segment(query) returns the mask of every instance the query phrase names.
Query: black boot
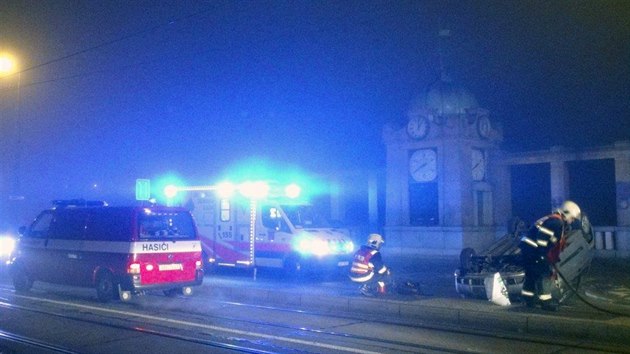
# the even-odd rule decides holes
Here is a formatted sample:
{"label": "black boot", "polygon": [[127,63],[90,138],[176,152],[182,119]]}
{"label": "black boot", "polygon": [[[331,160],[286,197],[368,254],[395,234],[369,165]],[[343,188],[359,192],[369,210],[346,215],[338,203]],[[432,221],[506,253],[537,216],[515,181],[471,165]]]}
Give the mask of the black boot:
{"label": "black boot", "polygon": [[554,299],[542,302],[541,308],[544,310],[551,311],[558,311],[559,307],[559,304],[557,300],[552,300]]}

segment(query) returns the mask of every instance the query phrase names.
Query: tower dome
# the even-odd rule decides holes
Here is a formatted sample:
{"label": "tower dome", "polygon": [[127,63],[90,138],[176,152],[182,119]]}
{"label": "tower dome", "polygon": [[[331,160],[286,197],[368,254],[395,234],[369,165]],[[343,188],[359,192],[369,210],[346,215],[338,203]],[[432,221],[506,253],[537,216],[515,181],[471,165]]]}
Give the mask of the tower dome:
{"label": "tower dome", "polygon": [[438,81],[429,87],[424,97],[419,97],[413,101],[409,111],[412,113],[421,110],[426,110],[434,112],[437,116],[461,114],[465,114],[468,110],[480,108],[476,99],[467,89],[453,83],[452,80],[442,78]]}

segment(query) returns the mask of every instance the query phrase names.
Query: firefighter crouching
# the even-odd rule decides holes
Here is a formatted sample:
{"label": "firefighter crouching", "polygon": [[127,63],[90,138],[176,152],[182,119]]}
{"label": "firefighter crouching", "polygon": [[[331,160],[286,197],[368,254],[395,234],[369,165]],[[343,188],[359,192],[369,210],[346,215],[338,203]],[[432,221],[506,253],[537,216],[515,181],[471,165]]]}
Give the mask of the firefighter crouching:
{"label": "firefighter crouching", "polygon": [[378,234],[369,234],[367,244],[362,246],[354,255],[349,277],[354,282],[363,283],[360,289],[361,293],[366,296],[373,296],[377,293],[384,294],[386,291],[386,284],[390,284],[390,271],[383,262],[380,247],[384,244],[384,240],[382,236]]}
{"label": "firefighter crouching", "polygon": [[558,300],[552,297],[553,280],[555,275],[553,265],[559,261],[559,255],[566,245],[566,237],[572,222],[580,218],[581,212],[579,206],[571,201],[565,201],[555,212],[540,219],[531,227],[526,236],[522,237],[519,245],[523,259],[525,272],[525,280],[522,288],[521,295],[530,308],[540,303],[542,309],[556,311],[559,305]]}

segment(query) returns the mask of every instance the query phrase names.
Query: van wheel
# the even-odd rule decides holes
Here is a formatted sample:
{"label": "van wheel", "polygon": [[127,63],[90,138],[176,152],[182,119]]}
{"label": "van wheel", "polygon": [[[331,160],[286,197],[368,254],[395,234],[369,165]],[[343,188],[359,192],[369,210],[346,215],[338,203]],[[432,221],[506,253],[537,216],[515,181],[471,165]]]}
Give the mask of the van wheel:
{"label": "van wheel", "polygon": [[212,263],[208,262],[208,255],[204,252],[202,252],[202,262],[204,269],[204,273],[207,274],[212,274],[216,272],[217,268],[216,263]]}
{"label": "van wheel", "polygon": [[24,270],[19,267],[14,270],[13,277],[12,276],[14,288],[18,292],[27,292],[31,289],[33,285],[33,281]]}
{"label": "van wheel", "polygon": [[163,290],[164,295],[168,297],[174,297],[181,293],[181,289],[177,288],[172,288],[174,289],[169,289]]}
{"label": "van wheel", "polygon": [[183,287],[181,290],[182,294],[185,296],[191,296],[193,294],[193,290],[192,287]]}
{"label": "van wheel", "polygon": [[114,299],[116,292],[116,288],[114,284],[113,277],[111,273],[107,271],[99,273],[97,280],[96,287],[97,296],[99,300],[104,303],[108,302]]}
{"label": "van wheel", "polygon": [[284,270],[286,275],[290,278],[297,278],[302,272],[302,265],[298,256],[293,255],[288,257],[287,257],[284,262]]}

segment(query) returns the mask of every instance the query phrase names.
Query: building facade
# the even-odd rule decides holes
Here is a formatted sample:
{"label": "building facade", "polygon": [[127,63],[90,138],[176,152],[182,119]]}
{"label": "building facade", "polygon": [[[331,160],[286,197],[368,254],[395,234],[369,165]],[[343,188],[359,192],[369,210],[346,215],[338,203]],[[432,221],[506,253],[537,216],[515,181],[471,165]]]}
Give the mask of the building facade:
{"label": "building facade", "polygon": [[[526,186],[524,193],[537,199],[541,213],[548,213],[566,199],[575,199],[582,204],[584,210],[605,208],[608,214],[614,214],[612,225],[595,225],[598,246],[602,254],[626,257],[630,255],[630,142],[620,142],[610,146],[577,151],[555,147],[549,150],[523,153],[509,153],[501,150],[502,132],[487,110],[479,106],[474,96],[464,89],[447,80],[440,80],[412,104],[407,117],[407,125],[400,127],[385,126],[383,130],[383,140],[386,147],[386,167],[384,189],[385,220],[383,230],[390,253],[401,253],[443,255],[458,255],[462,248],[471,247],[477,250],[486,249],[496,238],[505,234],[516,209],[527,208],[528,200],[520,197],[514,186]],[[583,164],[587,164],[592,161],[603,161],[612,167],[611,173],[601,174],[597,170],[587,182],[579,181]],[[537,180],[531,180],[531,173],[519,173],[529,166],[541,177]],[[612,195],[612,202],[598,200],[599,195]],[[581,192],[590,189],[597,192],[590,197]]]}

